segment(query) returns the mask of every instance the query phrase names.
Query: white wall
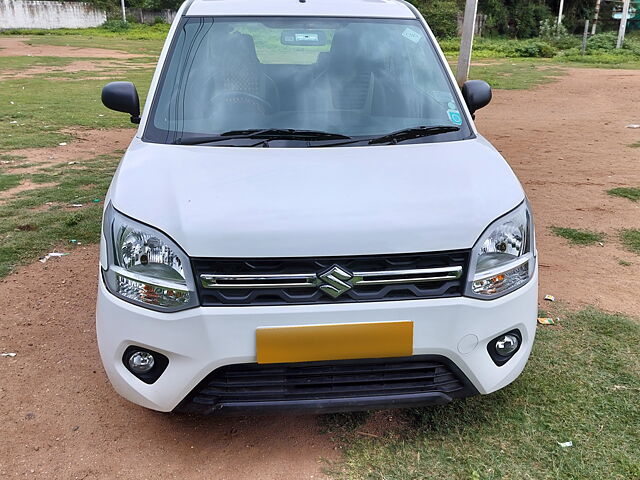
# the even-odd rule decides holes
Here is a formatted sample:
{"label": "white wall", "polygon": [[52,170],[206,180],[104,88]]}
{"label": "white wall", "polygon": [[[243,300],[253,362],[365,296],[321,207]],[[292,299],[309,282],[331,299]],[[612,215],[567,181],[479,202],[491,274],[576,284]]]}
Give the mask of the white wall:
{"label": "white wall", "polygon": [[139,8],[127,8],[127,15],[130,15],[137,19],[140,23],[153,24],[157,17],[163,18],[165,22],[171,24],[173,21],[178,11],[166,9],[159,11],[144,10]]}
{"label": "white wall", "polygon": [[0,29],[23,28],[41,28],[45,29],[58,28],[79,28],[99,26],[106,21],[106,13],[93,7],[86,3],[72,2],[22,0],[0,0]]}

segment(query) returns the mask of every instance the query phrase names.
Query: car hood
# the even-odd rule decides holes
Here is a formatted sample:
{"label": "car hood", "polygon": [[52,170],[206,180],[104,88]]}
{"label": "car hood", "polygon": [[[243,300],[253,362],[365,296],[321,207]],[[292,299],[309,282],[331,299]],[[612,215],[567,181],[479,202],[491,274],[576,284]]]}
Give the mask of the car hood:
{"label": "car hood", "polygon": [[524,198],[522,187],[501,155],[482,137],[470,140],[442,143],[360,147],[311,148],[253,148],[165,145],[145,143],[135,138],[115,174],[108,198],[119,212],[159,229],[174,239],[192,257],[265,257],[328,256],[439,251],[470,248],[493,220],[517,206]]}

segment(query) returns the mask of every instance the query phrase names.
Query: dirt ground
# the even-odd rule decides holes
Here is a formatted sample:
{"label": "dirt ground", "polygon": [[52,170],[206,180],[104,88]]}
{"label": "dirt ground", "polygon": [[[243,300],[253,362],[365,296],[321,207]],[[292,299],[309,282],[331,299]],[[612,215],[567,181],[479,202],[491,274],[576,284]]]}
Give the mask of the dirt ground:
{"label": "dirt ground", "polygon": [[[0,357],[0,478],[85,479],[170,479],[299,479],[322,478],[323,459],[339,460],[339,453],[317,416],[283,416],[220,418],[187,417],[155,413],[129,403],[112,391],[100,363],[95,340],[94,313],[98,250],[96,246],[75,248],[68,256],[21,268],[0,282],[0,351],[17,353],[16,357]],[[588,305],[634,315],[640,310],[639,287],[640,257],[624,251],[616,240],[617,229],[640,226],[640,204],[606,195],[605,190],[617,186],[640,185],[640,151],[626,146],[640,139],[640,131],[624,128],[629,123],[640,123],[640,98],[637,94],[640,71],[574,69],[556,82],[527,91],[496,91],[492,104],[478,113],[478,128],[501,150],[523,182],[536,214],[540,269],[541,294],[550,293],[573,307]],[[67,151],[56,149],[25,152],[29,162],[48,162],[54,154],[58,161],[91,153],[112,153],[112,141],[97,142],[105,133],[87,131],[83,139],[69,145]],[[549,225],[594,229],[608,234],[603,246],[573,247],[549,232]],[[133,130],[107,133],[119,137],[118,149],[126,144]],[[362,432],[377,431],[377,417]],[[631,267],[618,264],[619,258],[632,262]]]}
{"label": "dirt ground", "polygon": [[100,48],[74,47],[70,46],[45,45],[34,45],[30,44],[27,37],[13,36],[0,37],[0,56],[39,56],[66,57],[116,59],[125,59],[145,56],[145,55],[129,53],[118,50],[112,50]]}
{"label": "dirt ground", "polygon": [[[640,98],[638,94],[640,70],[571,69],[557,82],[527,91],[497,91],[490,106],[478,112],[477,124],[479,129],[504,155],[520,179],[532,204],[535,218],[540,267],[540,297],[549,294],[575,307],[591,305],[605,310],[637,316],[640,311],[640,258],[622,248],[617,239],[618,230],[625,228],[640,228],[640,204],[606,194],[607,190],[621,186],[640,186],[640,149],[628,147],[640,139],[640,129],[625,128],[630,124],[640,124]],[[607,234],[603,246],[575,247],[549,231],[550,226],[568,227],[598,231]],[[631,266],[619,265],[620,260],[631,262]]]}
{"label": "dirt ground", "polygon": [[[36,75],[65,72],[73,73],[81,71],[90,72],[102,71],[108,69],[126,69],[130,67],[155,67],[155,64],[143,63],[132,63],[127,60],[145,56],[145,55],[129,53],[117,50],[112,50],[100,48],[83,48],[67,46],[45,45],[31,45],[28,38],[16,36],[0,37],[0,57],[7,56],[60,57],[77,58],[66,65],[56,66],[37,65],[17,70],[6,69],[0,72],[0,80],[26,78]],[[58,76],[58,82],[66,79]],[[94,76],[94,80],[102,77]],[[105,80],[111,77],[104,77]],[[66,80],[73,80],[71,77]]]}

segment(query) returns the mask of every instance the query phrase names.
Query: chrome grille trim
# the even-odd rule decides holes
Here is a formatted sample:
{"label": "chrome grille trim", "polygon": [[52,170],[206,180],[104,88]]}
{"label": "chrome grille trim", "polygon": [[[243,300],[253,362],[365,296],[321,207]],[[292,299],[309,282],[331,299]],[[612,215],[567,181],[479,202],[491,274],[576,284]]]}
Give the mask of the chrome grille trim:
{"label": "chrome grille trim", "polygon": [[[304,274],[278,274],[248,275],[200,274],[200,280],[203,288],[224,289],[296,288],[319,287],[326,283],[316,273]],[[463,270],[461,266],[401,270],[362,272],[352,272],[352,278],[346,281],[352,286],[385,285],[434,282],[460,279]]]}
{"label": "chrome grille trim", "polygon": [[208,274],[201,274],[200,277],[203,288],[288,288],[311,287],[315,286],[318,279],[315,274],[290,274],[286,275],[278,274],[271,275],[267,274],[257,276],[255,275],[230,275]]}

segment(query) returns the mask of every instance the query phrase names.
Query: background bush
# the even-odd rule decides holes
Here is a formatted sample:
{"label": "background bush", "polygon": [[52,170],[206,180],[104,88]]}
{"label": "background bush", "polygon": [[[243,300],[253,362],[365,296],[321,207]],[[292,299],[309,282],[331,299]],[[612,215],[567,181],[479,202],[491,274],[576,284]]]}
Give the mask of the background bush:
{"label": "background bush", "polygon": [[114,32],[122,32],[127,30],[131,27],[130,23],[126,22],[122,20],[115,19],[111,19],[106,21],[101,27],[109,31]]}
{"label": "background bush", "polygon": [[413,3],[420,11],[427,21],[435,36],[440,39],[453,37],[457,35],[457,21],[458,13],[461,11],[456,0],[414,0]]}
{"label": "background bush", "polygon": [[530,41],[522,42],[515,46],[514,52],[516,57],[528,57],[549,58],[554,57],[557,53],[557,49],[548,43],[542,41],[528,40]]}
{"label": "background bush", "polygon": [[539,38],[543,41],[559,49],[563,50],[573,48],[580,46],[580,40],[578,37],[570,35],[563,23],[558,24],[555,18],[549,18],[540,22],[539,31]]}

